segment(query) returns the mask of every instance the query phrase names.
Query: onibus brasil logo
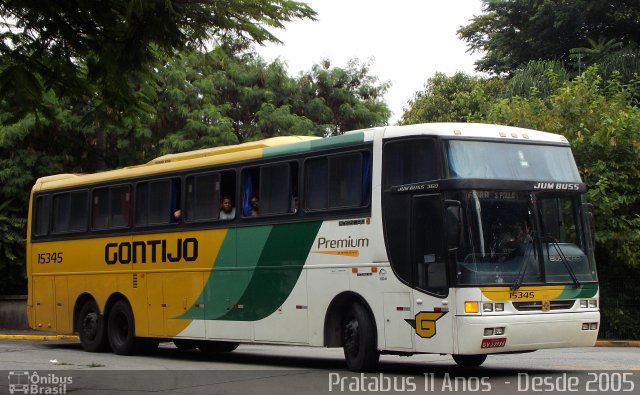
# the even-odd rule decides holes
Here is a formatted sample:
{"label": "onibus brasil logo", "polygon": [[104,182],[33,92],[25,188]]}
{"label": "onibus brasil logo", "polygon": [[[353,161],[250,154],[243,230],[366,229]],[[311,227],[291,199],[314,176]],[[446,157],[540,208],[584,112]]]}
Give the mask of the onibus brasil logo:
{"label": "onibus brasil logo", "polygon": [[21,371],[10,371],[8,375],[9,391],[12,394],[20,393],[25,394],[67,394],[67,385],[72,384],[72,376],[61,376],[54,373],[49,373],[45,375],[41,375],[37,372]]}

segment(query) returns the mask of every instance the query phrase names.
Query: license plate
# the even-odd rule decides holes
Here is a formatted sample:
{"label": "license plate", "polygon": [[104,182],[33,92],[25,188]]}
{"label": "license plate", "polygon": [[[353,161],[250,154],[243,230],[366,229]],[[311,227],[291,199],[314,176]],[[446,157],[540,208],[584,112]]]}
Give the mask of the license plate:
{"label": "license plate", "polygon": [[493,348],[504,347],[506,344],[506,338],[494,338],[490,339],[483,339],[481,344],[481,348],[485,349],[486,348]]}

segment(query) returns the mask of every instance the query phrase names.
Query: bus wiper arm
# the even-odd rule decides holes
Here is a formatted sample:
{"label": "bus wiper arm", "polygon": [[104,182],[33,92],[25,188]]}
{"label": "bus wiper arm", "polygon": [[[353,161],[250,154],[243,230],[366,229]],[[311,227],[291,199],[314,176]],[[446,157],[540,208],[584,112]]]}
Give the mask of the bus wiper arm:
{"label": "bus wiper arm", "polygon": [[526,272],[526,268],[528,264],[528,260],[530,253],[533,249],[533,243],[529,241],[526,245],[522,262],[522,265],[513,284],[510,289],[514,291],[520,288],[524,280]]}
{"label": "bus wiper arm", "polygon": [[568,260],[563,252],[560,247],[559,244],[554,237],[550,236],[543,236],[543,242],[549,243],[553,245],[560,258],[567,270],[574,284],[574,288],[577,288],[581,286],[581,284],[577,278]]}

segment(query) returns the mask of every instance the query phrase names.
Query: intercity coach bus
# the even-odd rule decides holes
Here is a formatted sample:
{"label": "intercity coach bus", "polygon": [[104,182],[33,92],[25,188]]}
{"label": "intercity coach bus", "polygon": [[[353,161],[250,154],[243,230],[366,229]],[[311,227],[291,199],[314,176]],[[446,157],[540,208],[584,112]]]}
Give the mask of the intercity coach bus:
{"label": "intercity coach bus", "polygon": [[450,354],[461,366],[479,366],[489,354],[527,352],[547,348],[594,346],[600,319],[591,206],[584,200],[585,190],[566,138],[556,134],[504,126],[480,124],[436,123],[357,130],[337,137],[279,137],[236,145],[162,156],[146,164],[88,175],[63,174],[40,178],[32,189],[27,238],[28,316],[32,328],[66,334],[77,333],[85,351],[109,350],[126,355],[152,350],[162,341],[172,340],[178,348],[198,348],[205,352],[230,352],[242,343],[282,344],[343,348],[348,367],[359,372],[376,369],[380,354]]}

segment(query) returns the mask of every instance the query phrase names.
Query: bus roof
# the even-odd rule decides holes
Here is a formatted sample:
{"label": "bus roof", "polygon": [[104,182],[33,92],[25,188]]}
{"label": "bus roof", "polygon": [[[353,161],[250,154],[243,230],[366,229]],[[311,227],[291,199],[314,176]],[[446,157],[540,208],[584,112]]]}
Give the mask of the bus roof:
{"label": "bus roof", "polygon": [[188,169],[283,155],[306,152],[351,145],[373,140],[374,135],[381,133],[384,138],[425,135],[480,138],[505,139],[511,141],[537,141],[569,144],[563,136],[555,134],[528,129],[505,126],[473,123],[428,123],[402,126],[389,126],[351,131],[339,136],[324,138],[309,136],[283,136],[228,146],[217,147],[161,156],[144,164],[91,174],[60,174],[39,178],[32,190],[51,189],[103,182]]}
{"label": "bus roof", "polygon": [[476,138],[506,139],[515,142],[518,140],[525,141],[534,141],[569,144],[567,140],[564,136],[556,134],[529,129],[508,126],[476,123],[426,123],[424,124],[418,124],[402,126],[390,126],[385,129],[384,138],[391,138],[405,136],[430,135],[442,136]]}

